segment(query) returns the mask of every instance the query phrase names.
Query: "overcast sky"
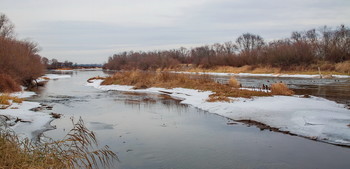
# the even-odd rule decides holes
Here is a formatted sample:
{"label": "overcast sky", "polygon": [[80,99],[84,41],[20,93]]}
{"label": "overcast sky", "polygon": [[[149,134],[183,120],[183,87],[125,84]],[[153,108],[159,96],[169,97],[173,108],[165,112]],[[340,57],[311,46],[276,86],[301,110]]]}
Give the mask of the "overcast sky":
{"label": "overcast sky", "polygon": [[19,39],[29,39],[38,43],[42,49],[40,54],[50,59],[55,58],[61,61],[67,60],[79,63],[102,63],[107,61],[108,57],[115,53],[125,51],[153,50],[178,48],[182,46],[190,48],[195,46],[233,41],[242,34],[248,32],[261,35],[265,40],[277,39],[289,37],[292,31],[301,31],[314,28],[318,28],[325,25],[335,27],[344,24],[350,27],[350,0],[0,0],[0,12],[6,14],[15,25],[17,34]]}

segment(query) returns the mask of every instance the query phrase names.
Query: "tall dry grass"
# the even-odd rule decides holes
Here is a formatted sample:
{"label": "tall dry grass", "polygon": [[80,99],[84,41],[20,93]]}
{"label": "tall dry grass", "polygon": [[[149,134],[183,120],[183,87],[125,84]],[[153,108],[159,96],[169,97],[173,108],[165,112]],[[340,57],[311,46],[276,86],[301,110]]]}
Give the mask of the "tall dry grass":
{"label": "tall dry grass", "polygon": [[342,62],[335,65],[335,70],[338,72],[350,74],[350,61],[345,61],[347,62]]}
{"label": "tall dry grass", "polygon": [[241,85],[238,80],[234,77],[233,76],[231,77],[230,78],[228,82],[228,85],[235,88],[239,88]]}
{"label": "tall dry grass", "polygon": [[274,95],[285,95],[289,96],[294,94],[294,92],[293,91],[289,89],[287,85],[283,83],[275,83],[271,85],[271,93]]}
{"label": "tall dry grass", "polygon": [[70,131],[64,139],[59,141],[52,141],[48,143],[33,143],[27,139],[23,140],[19,139],[16,135],[9,131],[4,130],[0,130],[0,168],[34,168],[38,169],[55,168],[105,168],[111,166],[113,160],[118,159],[115,153],[109,150],[107,146],[101,149],[96,149],[97,145],[96,137],[94,133],[86,128],[81,118],[77,123],[74,124],[74,128]]}

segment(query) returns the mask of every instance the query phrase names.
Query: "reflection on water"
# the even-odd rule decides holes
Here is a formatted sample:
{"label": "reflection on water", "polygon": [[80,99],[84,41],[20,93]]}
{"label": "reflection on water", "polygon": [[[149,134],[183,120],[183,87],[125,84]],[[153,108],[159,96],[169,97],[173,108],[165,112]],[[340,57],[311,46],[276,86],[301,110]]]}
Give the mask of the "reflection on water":
{"label": "reflection on water", "polygon": [[[46,87],[38,90],[40,95],[32,100],[53,105],[52,112],[63,114],[63,118],[56,120],[52,123],[58,128],[44,134],[55,139],[62,138],[71,127],[70,116],[82,117],[86,123],[87,127],[95,131],[101,145],[107,145],[118,154],[121,162],[116,165],[120,168],[130,169],[179,168],[203,169],[222,168],[249,168],[253,169],[288,168],[347,168],[350,164],[348,158],[350,154],[350,149],[317,142],[293,136],[267,131],[261,131],[255,127],[248,127],[241,123],[236,124],[225,118],[198,110],[190,106],[181,105],[179,101],[171,99],[164,95],[127,93],[114,91],[102,91],[89,87],[83,86],[88,78],[99,75],[105,75],[102,71],[77,71],[72,74],[72,78],[50,81]],[[240,80],[243,84],[250,85],[261,83],[254,79],[242,78]]]}

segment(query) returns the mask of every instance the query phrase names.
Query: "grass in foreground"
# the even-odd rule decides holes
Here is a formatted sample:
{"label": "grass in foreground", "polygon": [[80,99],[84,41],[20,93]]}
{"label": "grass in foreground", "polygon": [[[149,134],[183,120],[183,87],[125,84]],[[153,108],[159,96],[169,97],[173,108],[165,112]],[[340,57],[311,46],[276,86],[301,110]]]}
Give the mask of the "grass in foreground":
{"label": "grass in foreground", "polygon": [[97,143],[94,133],[86,128],[81,118],[74,126],[63,140],[57,141],[53,141],[49,143],[39,143],[35,144],[27,140],[21,140],[14,134],[8,131],[0,130],[0,168],[34,168],[38,169],[55,168],[98,168],[100,164],[104,168],[110,166],[112,160],[117,159],[117,157],[107,146],[99,150],[95,150]]}
{"label": "grass in foreground", "polygon": [[229,101],[230,99],[226,97],[240,97],[249,98],[255,96],[271,96],[271,94],[266,92],[258,91],[254,91],[239,89],[239,83],[236,79],[232,78],[230,79],[229,84],[221,84],[216,82],[207,75],[201,75],[195,76],[187,74],[179,74],[163,72],[151,72],[131,71],[126,72],[119,72],[107,78],[100,84],[105,85],[110,85],[114,84],[123,85],[130,85],[134,86],[134,89],[142,89],[151,87],[174,88],[178,87],[183,88],[193,89],[205,91],[212,91],[216,94],[212,94],[208,100],[209,101]]}
{"label": "grass in foreground", "polygon": [[11,103],[11,101],[17,103],[22,103],[22,102],[24,99],[12,96],[11,96],[8,94],[0,94],[0,105],[10,105]]}

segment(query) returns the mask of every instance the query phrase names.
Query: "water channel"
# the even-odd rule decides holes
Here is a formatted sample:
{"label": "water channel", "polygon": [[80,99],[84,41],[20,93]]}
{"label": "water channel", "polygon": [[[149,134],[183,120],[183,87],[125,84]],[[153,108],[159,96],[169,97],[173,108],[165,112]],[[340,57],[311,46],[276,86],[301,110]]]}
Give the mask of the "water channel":
{"label": "water channel", "polygon": [[[115,162],[115,168],[130,169],[212,169],[216,168],[225,169],[237,168],[248,169],[292,169],[331,168],[344,169],[350,167],[350,148],[342,147],[314,141],[299,137],[259,129],[255,127],[239,123],[235,124],[231,120],[181,104],[175,100],[158,95],[146,94],[136,94],[113,91],[101,91],[91,87],[84,86],[88,78],[99,75],[106,76],[103,71],[73,71],[72,78],[53,80],[49,81],[46,86],[38,89],[38,95],[30,100],[54,106],[52,112],[63,114],[61,119],[54,120],[51,124],[55,125],[57,129],[45,132],[45,136],[55,139],[61,139],[72,126],[70,119],[72,117],[76,118],[82,117],[87,127],[96,133],[100,145],[108,145],[118,156],[120,160]],[[283,79],[299,94],[309,94],[329,98],[341,103],[349,104],[350,83],[348,79],[342,79],[338,82],[333,79],[326,80],[288,79]],[[243,77],[238,78],[244,86],[258,86],[262,83],[282,80],[281,79]],[[224,82],[228,77],[215,77]]]}

